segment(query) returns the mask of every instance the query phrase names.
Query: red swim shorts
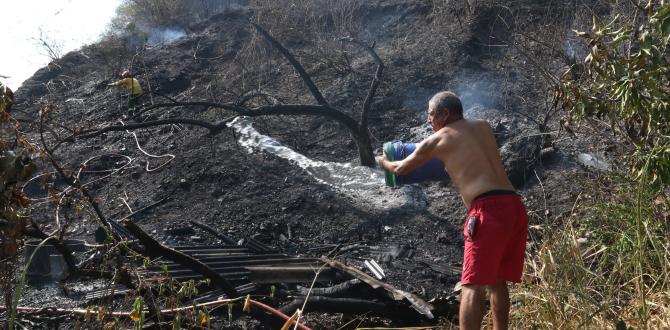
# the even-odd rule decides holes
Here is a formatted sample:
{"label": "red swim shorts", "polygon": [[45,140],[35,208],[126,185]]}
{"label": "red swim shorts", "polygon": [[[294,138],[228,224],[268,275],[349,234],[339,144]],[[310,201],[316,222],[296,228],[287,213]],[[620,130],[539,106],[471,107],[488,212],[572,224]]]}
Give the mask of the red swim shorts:
{"label": "red swim shorts", "polygon": [[513,192],[504,191],[502,194],[498,192],[493,194],[485,193],[473,201],[464,228],[465,241],[464,248],[464,258],[461,284],[494,285],[498,279],[518,283],[521,279],[526,245],[528,226],[527,211],[519,196]]}

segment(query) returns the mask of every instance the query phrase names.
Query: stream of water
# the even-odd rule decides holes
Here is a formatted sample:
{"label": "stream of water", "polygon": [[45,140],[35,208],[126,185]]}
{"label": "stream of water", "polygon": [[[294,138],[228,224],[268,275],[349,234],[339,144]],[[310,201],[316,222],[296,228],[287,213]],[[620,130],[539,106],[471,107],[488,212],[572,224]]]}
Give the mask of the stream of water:
{"label": "stream of water", "polygon": [[357,206],[362,208],[383,211],[397,208],[416,209],[424,208],[426,204],[424,192],[418,186],[408,185],[393,189],[385,186],[384,181],[384,174],[382,170],[347,163],[327,162],[313,160],[283,145],[278,141],[257,131],[252,125],[253,121],[248,117],[238,117],[227,125],[236,131],[239,144],[245,148],[249,153],[258,152],[266,152],[285,159],[301,168],[316,180],[348,199]]}

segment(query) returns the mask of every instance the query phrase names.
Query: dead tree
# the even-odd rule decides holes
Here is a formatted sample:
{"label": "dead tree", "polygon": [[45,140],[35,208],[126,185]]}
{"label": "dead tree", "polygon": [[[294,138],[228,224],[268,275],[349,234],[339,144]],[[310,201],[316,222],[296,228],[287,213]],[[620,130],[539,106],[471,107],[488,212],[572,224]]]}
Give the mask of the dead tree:
{"label": "dead tree", "polygon": [[368,116],[384,70],[384,65],[381,59],[374,50],[374,45],[370,46],[351,38],[339,39],[345,42],[349,42],[363,48],[373,59],[377,66],[374,76],[371,82],[358,119],[329,104],[310,76],[296,58],[276,39],[256,23],[249,23],[275,50],[276,48],[292,66],[298,74],[317,104],[289,104],[283,103],[254,107],[250,107],[245,104],[254,97],[269,96],[262,93],[252,93],[235,102],[227,103],[220,103],[204,101],[184,102],[179,102],[172,100],[172,102],[154,104],[143,109],[142,113],[158,108],[175,107],[179,106],[186,107],[204,106],[211,108],[221,108],[232,112],[236,115],[214,123],[190,118],[177,118],[148,121],[138,124],[110,125],[102,128],[88,129],[81,130],[58,142],[54,145],[54,149],[58,148],[62,143],[98,136],[106,132],[115,131],[131,130],[173,124],[184,124],[198,126],[208,129],[211,134],[218,134],[226,128],[226,124],[237,116],[247,116],[252,117],[285,115],[294,116],[313,116],[324,117],[334,121],[345,127],[350,134],[357,147],[361,164],[365,166],[375,166],[375,160],[368,127]]}

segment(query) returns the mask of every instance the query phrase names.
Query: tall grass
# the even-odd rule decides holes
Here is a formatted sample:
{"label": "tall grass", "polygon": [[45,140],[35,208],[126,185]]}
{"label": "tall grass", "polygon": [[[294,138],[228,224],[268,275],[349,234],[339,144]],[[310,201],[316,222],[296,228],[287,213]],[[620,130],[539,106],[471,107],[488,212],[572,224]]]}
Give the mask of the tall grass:
{"label": "tall grass", "polygon": [[645,184],[633,183],[624,179],[608,178],[586,188],[588,192],[576,205],[574,214],[561,226],[553,230],[526,259],[526,277],[523,283],[511,293],[514,306],[511,315],[513,328],[560,329],[623,329],[630,327],[637,329],[649,329],[670,328],[670,245],[669,210],[667,194]]}

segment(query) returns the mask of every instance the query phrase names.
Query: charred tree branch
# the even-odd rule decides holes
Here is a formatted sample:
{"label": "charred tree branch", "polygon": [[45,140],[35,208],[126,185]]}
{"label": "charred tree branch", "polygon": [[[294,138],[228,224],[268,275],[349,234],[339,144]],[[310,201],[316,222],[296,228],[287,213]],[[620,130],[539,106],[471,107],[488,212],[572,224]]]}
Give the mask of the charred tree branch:
{"label": "charred tree branch", "polygon": [[45,112],[40,112],[39,116],[40,122],[40,130],[39,130],[42,146],[51,163],[62,178],[70,185],[81,191],[84,196],[92,207],[102,226],[106,228],[107,232],[115,235],[112,229],[112,224],[106,219],[99,206],[95,200],[85,187],[83,187],[77,178],[66,173],[56,160],[52,151],[47,144],[44,137],[44,118],[47,114],[47,112],[43,110]]}
{"label": "charred tree branch", "polygon": [[295,58],[284,46],[261,27],[254,23],[250,23],[260,34],[268,43],[281,52],[284,57],[288,60],[298,73],[301,77],[303,81],[307,86],[313,96],[317,102],[322,105],[327,105],[327,102],[319,90],[305,70],[299,62]]}
{"label": "charred tree branch", "polygon": [[292,115],[321,116],[332,119],[341,124],[350,132],[359,149],[361,164],[367,166],[374,166],[375,162],[373,153],[366,128],[362,129],[358,122],[346,114],[336,109],[326,105],[282,104],[258,107],[250,109],[231,104],[225,104],[209,102],[179,102],[175,103],[162,103],[151,106],[145,110],[164,107],[191,106],[208,106],[230,110],[238,114],[215,123],[186,118],[175,118],[151,121],[141,123],[120,125],[112,125],[97,129],[91,129],[80,131],[56,143],[54,150],[66,142],[73,142],[77,139],[84,139],[99,136],[107,132],[133,130],[171,124],[188,124],[208,129],[212,135],[216,135],[226,128],[228,123],[237,117],[237,115],[251,117],[277,115]]}
{"label": "charred tree branch", "polygon": [[212,227],[194,220],[189,220],[189,222],[195,226],[200,228],[208,232],[228,244],[236,244],[236,241],[229,237],[220,233]]}
{"label": "charred tree branch", "polygon": [[170,103],[157,103],[144,108],[142,112],[145,112],[156,108],[160,108],[182,106],[203,106],[213,108],[219,108],[234,111],[239,113],[247,110],[234,104],[220,103],[203,101],[185,102],[179,102],[175,101]]}
{"label": "charred tree branch", "polygon": [[283,103],[279,98],[271,94],[260,91],[254,91],[256,92],[251,92],[244,95],[240,97],[240,98],[236,103],[236,105],[240,107],[244,106],[247,102],[257,97],[263,97],[269,103],[273,103],[271,104],[275,105]]}
{"label": "charred tree branch", "polygon": [[430,319],[434,318],[432,311],[432,305],[415,295],[398,289],[387,283],[379,281],[358,269],[348,266],[336,260],[332,260],[321,256],[321,260],[331,267],[347,273],[353,277],[358,279],[367,284],[380,293],[393,300],[398,301],[404,300],[410,303],[415,310]]}
{"label": "charred tree branch", "polygon": [[[358,279],[352,279],[339,284],[334,285],[330,287],[320,288],[313,288],[310,293],[317,296],[337,296],[345,294],[349,291],[359,287],[363,283]],[[303,295],[307,295],[310,291],[307,287],[297,286],[298,292]]]}
{"label": "charred tree branch", "polygon": [[[316,312],[358,314],[370,313],[375,315],[387,317],[394,319],[402,318],[407,319],[416,319],[418,316],[417,312],[409,308],[403,308],[396,304],[349,298],[337,298],[317,296],[309,296],[305,309],[302,313]],[[288,315],[292,315],[297,309],[302,307],[305,302],[305,296],[294,300],[290,303],[280,308],[280,311]]]}
{"label": "charred tree branch", "polygon": [[[251,117],[273,115],[295,115],[322,116],[333,119],[346,127],[357,139],[361,134],[358,129],[358,123],[352,118],[336,109],[327,106],[317,105],[287,104],[267,106],[262,106],[257,108],[249,109],[242,108],[232,105],[204,102],[181,102],[173,103],[155,104],[150,108],[203,105],[228,109],[233,111],[240,115]],[[217,134],[225,128],[227,123],[234,119],[237,116],[233,116],[214,124],[204,121],[186,118],[177,118],[149,121],[143,123],[120,125],[112,125],[97,129],[93,129],[81,131],[77,134],[67,137],[60,142],[55,146],[59,146],[64,142],[73,142],[75,138],[90,138],[98,136],[107,132],[116,131],[133,130],[177,123],[198,126],[208,129],[211,134]]]}
{"label": "charred tree branch", "polygon": [[[96,137],[108,132],[119,131],[132,130],[172,124],[188,124],[205,128],[209,130],[211,134],[215,135],[222,131],[226,126],[226,124],[238,116],[233,116],[214,124],[204,121],[186,118],[176,118],[159,120],[143,122],[143,123],[119,125],[112,125],[97,129],[93,129],[85,130],[67,137],[60,141],[54,146],[54,150],[61,146],[64,142],[73,142],[77,139],[84,139]],[[179,105],[170,105],[174,107]]]}
{"label": "charred tree branch", "polygon": [[383,62],[374,49],[374,43],[371,47],[367,45],[361,41],[353,38],[342,38],[341,40],[352,43],[361,47],[370,55],[377,65],[376,71],[365,99],[362,110],[360,119],[361,123],[361,129],[367,129],[368,121],[368,117],[372,102],[378,88],[383,73],[384,67],[385,69]]}
{"label": "charred tree branch", "polygon": [[123,220],[129,219],[136,216],[141,213],[149,210],[157,206],[158,206],[168,200],[171,197],[165,197],[165,198],[146,206],[129,214],[118,220],[116,221],[119,222]]}

